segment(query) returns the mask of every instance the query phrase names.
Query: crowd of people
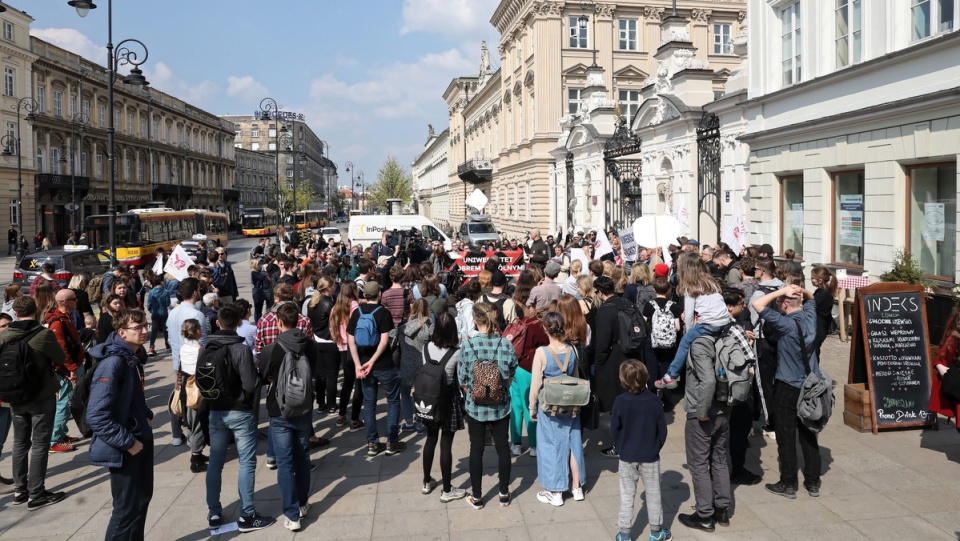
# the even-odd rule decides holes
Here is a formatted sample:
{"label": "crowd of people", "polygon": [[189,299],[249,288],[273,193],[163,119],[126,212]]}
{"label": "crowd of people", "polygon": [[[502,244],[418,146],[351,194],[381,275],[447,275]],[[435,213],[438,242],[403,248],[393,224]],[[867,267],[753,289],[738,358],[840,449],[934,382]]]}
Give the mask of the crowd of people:
{"label": "crowd of people", "polygon": [[[695,239],[679,238],[665,262],[660,249],[639,249],[638,261],[618,264],[619,240],[611,233],[612,257],[592,259],[596,233],[542,238],[535,229],[524,242],[508,241],[500,249],[523,249],[527,264],[515,281],[507,278],[495,253],[477,276],[460,284],[448,274],[451,258],[440,243],[401,246],[390,231],[370,247],[332,244],[317,236],[286,235],[279,247],[262,240],[250,255],[251,300],[243,299],[224,248],[202,252],[184,280],[118,265],[100,277],[77,276],[62,290],[48,267],[31,285],[29,295],[18,285],[8,285],[0,318],[0,398],[13,408],[0,408],[0,449],[13,421],[13,470],[14,502],[35,509],[59,502],[66,494],[45,489],[47,454],[75,451],[78,440],[89,436],[90,463],[108,467],[115,504],[106,539],[141,539],[153,486],[153,413],[147,406],[143,366],[158,353],[158,337],[169,351],[177,384],[168,401],[173,445],[189,447],[189,471],[205,475],[207,518],[212,531],[227,523],[220,497],[228,445],[235,445],[239,458],[239,531],[266,529],[279,519],[257,512],[253,494],[262,399],[268,416],[266,468],[276,470],[285,527],[296,532],[310,510],[310,450],[332,444],[316,434],[316,420],[326,418],[345,430],[365,433],[367,458],[409,452],[403,433],[422,435],[422,493],[483,509],[483,453],[491,443],[497,458],[499,506],[509,506],[512,459],[525,453],[537,459],[538,501],[557,507],[588,496],[584,430],[603,430],[611,443],[600,455],[619,459],[621,502],[617,541],[633,539],[637,482],[643,481],[651,541],[670,539],[660,500],[660,451],[666,440],[669,416],[683,399],[684,439],[696,510],[677,517],[686,527],[706,531],[730,524],[730,484],[756,484],[762,480],[747,461],[748,440],[755,423],[778,446],[779,478],[765,485],[770,493],[793,499],[799,490],[797,437],[803,457],[803,488],[810,497],[819,496],[821,467],[816,433],[823,427],[797,411],[807,374],[819,372],[819,347],[830,332],[836,280],[825,266],[812,269],[808,283],[798,265],[774,260],[771,246],[747,247],[735,255],[727,245],[701,246]],[[38,384],[18,396],[7,388],[3,364],[25,354]],[[454,486],[453,441],[467,429],[469,486]],[[551,386],[561,380],[586,385],[591,396],[583,404],[558,403]],[[70,436],[66,427],[71,415],[84,435]],[[583,248],[590,263],[570,257],[570,248]],[[739,358],[739,368],[727,370],[717,359]],[[433,462],[439,445],[439,476]],[[378,406],[387,412],[378,424]]]}

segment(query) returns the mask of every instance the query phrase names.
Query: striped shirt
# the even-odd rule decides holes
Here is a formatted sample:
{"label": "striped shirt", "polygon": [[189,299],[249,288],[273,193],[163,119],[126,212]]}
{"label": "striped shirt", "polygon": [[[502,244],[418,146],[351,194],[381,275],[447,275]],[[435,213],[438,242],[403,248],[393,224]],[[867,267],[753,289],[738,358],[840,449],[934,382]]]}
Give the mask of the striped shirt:
{"label": "striped shirt", "polygon": [[[495,421],[505,418],[510,414],[511,406],[509,383],[515,373],[518,363],[513,345],[510,341],[498,335],[484,334],[479,334],[466,341],[461,345],[460,358],[458,369],[458,379],[461,386],[467,388],[465,408],[466,412],[471,418],[482,422]],[[474,404],[470,392],[473,385],[473,372],[475,363],[481,361],[493,361],[497,363],[500,369],[505,395],[505,400],[502,404],[491,406]]]}

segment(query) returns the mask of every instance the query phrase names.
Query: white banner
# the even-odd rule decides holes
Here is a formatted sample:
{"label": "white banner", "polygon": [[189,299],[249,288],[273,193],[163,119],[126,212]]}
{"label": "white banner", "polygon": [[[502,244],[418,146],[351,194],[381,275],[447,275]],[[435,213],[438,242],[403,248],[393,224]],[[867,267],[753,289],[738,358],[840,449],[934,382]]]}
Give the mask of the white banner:
{"label": "white banner", "polygon": [[176,245],[171,255],[163,269],[164,272],[170,274],[180,281],[186,279],[189,275],[187,270],[190,265],[194,264],[193,260],[186,252],[181,245]]}
{"label": "white banner", "polygon": [[159,276],[163,274],[163,266],[162,257],[158,256],[155,260],[152,270],[155,275]]}
{"label": "white banner", "polygon": [[620,240],[622,255],[624,261],[636,261],[638,250],[637,245],[632,227],[625,229],[618,230],[618,235]]}
{"label": "white banner", "polygon": [[680,193],[680,203],[677,209],[676,219],[679,223],[679,236],[686,236],[689,232],[689,213],[686,204],[686,196]]}
{"label": "white banner", "polygon": [[742,205],[738,202],[734,208],[733,220],[722,236],[721,240],[729,245],[735,254],[739,254],[742,247],[746,244],[748,235],[748,230],[746,221],[742,211]]}
{"label": "white banner", "polygon": [[581,270],[581,275],[589,274],[589,269],[588,267],[590,262],[586,256],[584,250],[580,248],[570,248],[570,254],[571,260],[577,260],[581,261],[582,265]]}
{"label": "white banner", "polygon": [[613,248],[603,229],[598,229],[595,245],[595,251],[594,255],[595,259],[599,259],[605,255],[614,252]]}

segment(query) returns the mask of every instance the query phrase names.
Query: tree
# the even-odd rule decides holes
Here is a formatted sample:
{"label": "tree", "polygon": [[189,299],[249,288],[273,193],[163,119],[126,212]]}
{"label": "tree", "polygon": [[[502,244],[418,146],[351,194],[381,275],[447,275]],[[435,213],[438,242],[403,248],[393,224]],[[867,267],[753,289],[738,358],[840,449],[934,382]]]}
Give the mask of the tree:
{"label": "tree", "polygon": [[[319,198],[309,182],[304,181],[297,184],[296,197],[296,209],[299,211],[315,208]],[[286,181],[282,181],[280,187],[280,203],[282,211],[281,214],[286,218],[293,210],[293,194],[292,185]],[[266,206],[271,207],[275,207],[277,198],[275,185],[269,185],[267,189],[268,196]]]}
{"label": "tree", "polygon": [[411,177],[395,157],[389,156],[377,174],[377,182],[369,191],[368,204],[373,208],[388,210],[387,199],[400,199],[404,205],[411,200],[413,193]]}

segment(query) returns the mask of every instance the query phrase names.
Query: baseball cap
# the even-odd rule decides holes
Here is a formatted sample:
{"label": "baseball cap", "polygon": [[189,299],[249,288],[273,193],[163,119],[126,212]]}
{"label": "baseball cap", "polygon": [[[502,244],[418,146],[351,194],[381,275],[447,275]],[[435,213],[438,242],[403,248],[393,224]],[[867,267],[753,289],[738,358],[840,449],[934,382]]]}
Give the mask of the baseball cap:
{"label": "baseball cap", "polygon": [[700,242],[695,239],[690,239],[686,243],[694,246],[700,246]]}
{"label": "baseball cap", "polygon": [[374,296],[381,291],[380,284],[375,281],[371,280],[366,282],[363,288],[363,292],[364,296]]}
{"label": "baseball cap", "polygon": [[669,266],[663,263],[655,265],[654,272],[655,276],[660,277],[667,277],[669,274]]}

